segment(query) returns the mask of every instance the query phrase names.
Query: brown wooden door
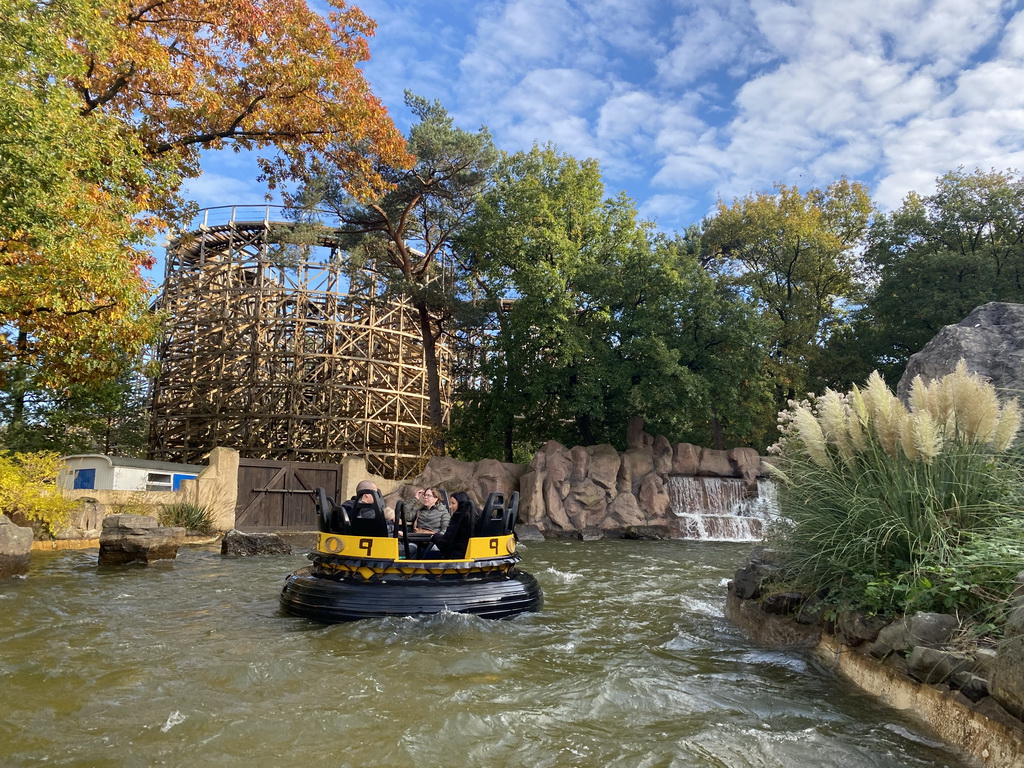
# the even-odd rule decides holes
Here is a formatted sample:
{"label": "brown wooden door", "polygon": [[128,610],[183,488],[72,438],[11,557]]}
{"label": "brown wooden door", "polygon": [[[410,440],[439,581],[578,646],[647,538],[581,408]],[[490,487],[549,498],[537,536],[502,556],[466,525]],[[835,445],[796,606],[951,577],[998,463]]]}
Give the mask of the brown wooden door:
{"label": "brown wooden door", "polygon": [[240,462],[238,476],[238,497],[235,526],[239,530],[266,528],[290,528],[304,530],[315,530],[317,525],[313,492],[319,486],[325,487],[328,495],[337,498],[341,484],[341,469],[340,465],[274,461],[242,458]]}

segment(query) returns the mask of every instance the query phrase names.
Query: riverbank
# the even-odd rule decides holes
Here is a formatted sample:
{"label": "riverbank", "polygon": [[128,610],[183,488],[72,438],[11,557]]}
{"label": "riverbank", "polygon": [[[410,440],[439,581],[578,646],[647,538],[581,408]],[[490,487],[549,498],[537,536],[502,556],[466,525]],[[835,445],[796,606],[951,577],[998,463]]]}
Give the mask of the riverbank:
{"label": "riverbank", "polygon": [[768,612],[757,599],[743,599],[736,593],[734,580],[730,584],[725,609],[726,618],[744,630],[751,639],[763,645],[781,646],[808,651],[830,669],[891,707],[910,714],[928,727],[936,736],[959,750],[985,768],[1024,768],[1024,723],[1011,715],[988,695],[976,702],[945,684],[927,684],[916,680],[891,661],[879,660],[864,652],[867,646],[852,647],[825,631],[819,623],[802,623],[791,615]]}

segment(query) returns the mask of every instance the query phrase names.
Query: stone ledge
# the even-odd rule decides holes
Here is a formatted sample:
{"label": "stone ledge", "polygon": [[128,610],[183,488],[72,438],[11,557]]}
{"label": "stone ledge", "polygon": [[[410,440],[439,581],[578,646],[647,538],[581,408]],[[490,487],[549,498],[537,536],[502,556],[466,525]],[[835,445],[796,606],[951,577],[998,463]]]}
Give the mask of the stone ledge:
{"label": "stone ledge", "polygon": [[941,738],[962,750],[985,766],[993,768],[1024,768],[1024,728],[1007,714],[1005,718],[988,716],[963,695],[945,688],[920,683],[894,668],[840,643],[831,635],[823,634],[814,649],[815,655],[859,687],[897,709],[909,711],[922,720]]}
{"label": "stone ledge", "polygon": [[757,600],[739,598],[731,587],[726,598],[725,617],[746,632],[753,641],[761,644],[790,647],[802,651],[808,650],[831,668],[863,690],[898,710],[907,711],[925,724],[939,738],[959,749],[986,768],[1024,768],[1024,724],[1005,711],[989,696],[975,704],[962,694],[942,685],[936,686],[919,682],[895,667],[840,642],[817,626],[800,624],[790,616],[767,614]]}

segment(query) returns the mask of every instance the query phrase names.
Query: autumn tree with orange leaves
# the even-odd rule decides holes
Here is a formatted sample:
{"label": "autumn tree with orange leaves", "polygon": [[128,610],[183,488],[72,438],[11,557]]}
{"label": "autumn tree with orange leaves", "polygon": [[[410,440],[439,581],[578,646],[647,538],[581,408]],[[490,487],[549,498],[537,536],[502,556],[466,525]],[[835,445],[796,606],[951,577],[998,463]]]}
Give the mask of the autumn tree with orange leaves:
{"label": "autumn tree with orange leaves", "polygon": [[149,286],[140,271],[152,262],[147,245],[160,227],[186,220],[192,210],[178,194],[183,180],[199,176],[200,150],[226,148],[259,150],[263,179],[272,187],[324,166],[338,169],[354,196],[371,196],[384,186],[376,167],[408,165],[403,139],[360,72],[375,24],[358,9],[338,1],[326,19],[299,0],[0,0],[0,289],[0,381],[8,424],[21,421],[32,394],[66,392],[70,387],[107,381],[124,369],[155,334],[156,324],[148,311]]}

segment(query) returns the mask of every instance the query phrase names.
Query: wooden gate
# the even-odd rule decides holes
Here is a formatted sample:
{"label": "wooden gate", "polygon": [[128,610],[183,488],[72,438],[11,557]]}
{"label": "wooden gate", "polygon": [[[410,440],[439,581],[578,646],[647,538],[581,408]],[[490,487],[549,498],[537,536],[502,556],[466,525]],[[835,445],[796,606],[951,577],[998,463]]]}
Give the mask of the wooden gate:
{"label": "wooden gate", "polygon": [[341,486],[342,470],[339,465],[290,462],[242,458],[239,463],[238,478],[238,499],[236,509],[235,527],[243,531],[264,528],[292,528],[304,530],[315,530],[317,525],[313,492],[319,486],[325,487],[328,495],[337,498]]}

